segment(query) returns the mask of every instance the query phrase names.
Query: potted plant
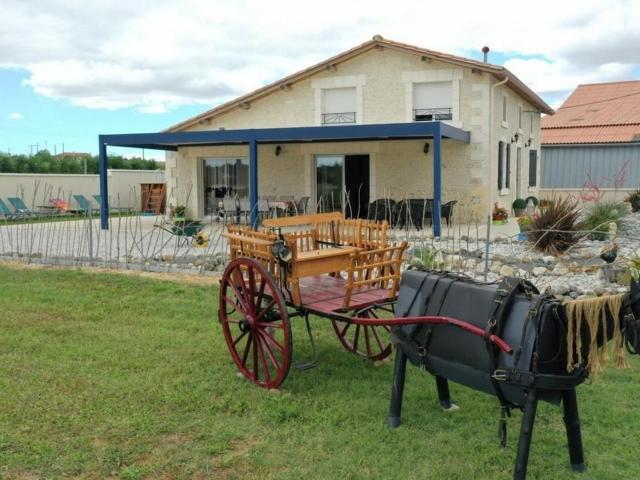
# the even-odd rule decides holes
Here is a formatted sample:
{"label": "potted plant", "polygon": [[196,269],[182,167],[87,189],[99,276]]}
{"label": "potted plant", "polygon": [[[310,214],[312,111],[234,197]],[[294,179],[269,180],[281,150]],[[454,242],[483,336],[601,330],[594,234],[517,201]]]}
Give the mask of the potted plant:
{"label": "potted plant", "polygon": [[539,202],[536,196],[530,196],[525,199],[525,202],[527,206],[531,203],[531,204],[534,208],[538,206]]}
{"label": "potted plant", "polygon": [[526,215],[523,215],[517,219],[518,226],[521,233],[525,233],[528,229],[531,224],[532,220],[530,216]]}
{"label": "potted plant", "polygon": [[540,199],[538,205],[540,209],[551,207],[553,203],[553,201],[548,199]]}
{"label": "potted plant", "polygon": [[508,217],[508,211],[504,208],[499,206],[496,201],[492,214],[492,218],[493,224],[506,224]]}
{"label": "potted plant", "polygon": [[178,222],[186,220],[186,206],[182,205],[177,205],[173,210],[173,218],[174,222]]}
{"label": "potted plant", "polygon": [[526,209],[527,203],[524,199],[520,198],[516,198],[512,204],[512,209],[513,207],[515,217],[521,217],[526,214]]}
{"label": "potted plant", "polygon": [[640,189],[637,189],[629,194],[626,198],[625,201],[629,203],[631,206],[633,212],[637,212],[640,211]]}

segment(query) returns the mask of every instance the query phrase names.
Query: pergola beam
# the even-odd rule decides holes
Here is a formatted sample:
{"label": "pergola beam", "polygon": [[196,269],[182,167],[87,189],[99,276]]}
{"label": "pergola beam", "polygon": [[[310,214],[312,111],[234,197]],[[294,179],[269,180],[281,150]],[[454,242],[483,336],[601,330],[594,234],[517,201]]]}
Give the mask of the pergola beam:
{"label": "pergola beam", "polygon": [[257,224],[258,183],[258,144],[354,141],[368,141],[433,139],[434,147],[433,178],[434,203],[433,220],[433,235],[439,237],[441,233],[441,207],[442,161],[441,144],[443,137],[470,144],[470,133],[448,124],[437,121],[427,122],[353,125],[341,125],[229,130],[215,130],[191,132],[170,132],[104,135],[99,135],[101,210],[101,229],[108,229],[108,219],[109,213],[107,179],[107,145],[112,146],[177,151],[179,147],[229,145],[233,144],[248,145],[250,169],[249,181],[251,217],[252,226]]}

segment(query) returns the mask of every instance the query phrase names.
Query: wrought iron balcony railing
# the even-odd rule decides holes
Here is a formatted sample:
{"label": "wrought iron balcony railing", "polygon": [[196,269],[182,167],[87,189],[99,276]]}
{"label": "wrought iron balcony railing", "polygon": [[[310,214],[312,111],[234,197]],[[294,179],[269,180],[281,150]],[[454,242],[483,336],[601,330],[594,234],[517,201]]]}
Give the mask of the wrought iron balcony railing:
{"label": "wrought iron balcony railing", "polygon": [[414,117],[414,121],[431,121],[448,120],[452,120],[452,108],[431,108],[427,109],[413,109]]}
{"label": "wrought iron balcony railing", "polygon": [[322,124],[333,124],[356,123],[356,112],[341,112],[337,113],[322,113]]}

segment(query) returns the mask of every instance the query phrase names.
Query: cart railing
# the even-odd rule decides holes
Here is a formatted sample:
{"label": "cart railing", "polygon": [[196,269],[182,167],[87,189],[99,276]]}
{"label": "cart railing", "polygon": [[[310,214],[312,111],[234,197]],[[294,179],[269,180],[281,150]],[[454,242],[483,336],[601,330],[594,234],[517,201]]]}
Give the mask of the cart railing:
{"label": "cart railing", "polygon": [[355,292],[372,289],[384,289],[389,291],[388,296],[391,299],[395,298],[399,287],[403,255],[408,245],[406,241],[401,244],[379,249],[359,251],[351,257],[351,264],[347,272],[347,279],[346,290],[343,304],[344,308],[349,308],[352,296]]}

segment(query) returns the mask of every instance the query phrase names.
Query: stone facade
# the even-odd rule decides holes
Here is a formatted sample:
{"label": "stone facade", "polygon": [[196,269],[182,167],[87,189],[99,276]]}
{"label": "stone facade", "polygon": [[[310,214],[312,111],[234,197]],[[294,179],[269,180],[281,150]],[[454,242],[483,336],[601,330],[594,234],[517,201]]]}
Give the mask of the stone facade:
{"label": "stone facade", "polygon": [[[457,200],[479,216],[486,215],[496,200],[509,208],[515,194],[515,187],[508,192],[497,192],[497,142],[510,140],[517,129],[518,105],[525,111],[537,110],[506,86],[492,87],[497,81],[492,75],[470,68],[425,58],[414,54],[383,48],[368,51],[339,64],[333,69],[325,70],[238,108],[214,116],[186,129],[191,131],[226,129],[305,126],[321,124],[320,95],[323,88],[353,87],[356,91],[356,122],[365,124],[406,122],[412,120],[412,86],[414,82],[452,81],[452,125],[472,132],[470,145],[443,139],[442,158],[443,201]],[[315,180],[314,157],[320,154],[368,154],[370,158],[370,200],[387,196],[395,199],[432,197],[433,148],[424,154],[424,140],[296,144],[283,145],[280,155],[276,156],[273,144],[259,146],[259,193],[263,195],[287,195],[315,197]],[[203,216],[202,158],[249,155],[247,146],[181,147],[178,152],[167,154],[167,174],[169,191],[174,203],[186,203],[192,215]],[[531,148],[538,145],[540,113],[523,113],[523,132],[518,141],[523,146],[522,180],[525,185],[523,192],[531,195],[526,187],[529,153],[523,144],[528,140],[530,117],[534,122]],[[508,97],[508,126],[502,126],[502,94]],[[512,158],[512,186],[515,181],[515,149]],[[493,109],[491,99],[492,91],[494,96]]]}

